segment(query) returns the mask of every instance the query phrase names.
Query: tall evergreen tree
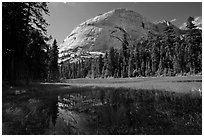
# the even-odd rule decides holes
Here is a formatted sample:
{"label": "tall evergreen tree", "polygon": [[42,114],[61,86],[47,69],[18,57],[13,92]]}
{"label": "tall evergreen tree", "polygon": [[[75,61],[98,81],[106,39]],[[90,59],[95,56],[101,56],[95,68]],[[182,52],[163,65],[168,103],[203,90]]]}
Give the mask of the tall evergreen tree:
{"label": "tall evergreen tree", "polygon": [[100,77],[102,74],[103,66],[104,64],[102,54],[100,54],[99,59],[99,71]]}
{"label": "tall evergreen tree", "polygon": [[140,59],[139,48],[139,44],[137,44],[135,48],[134,54],[136,55],[134,55],[135,59],[135,65],[134,76],[138,76],[140,71]]}
{"label": "tall evergreen tree", "polygon": [[200,60],[199,55],[201,55],[202,51],[201,40],[202,42],[201,34],[202,34],[200,30],[199,31],[193,23],[194,19],[193,17],[189,17],[187,20],[187,25],[188,31],[187,29],[186,40],[188,49],[187,53],[188,51],[188,64],[190,69],[190,73],[193,73],[194,74],[200,71],[201,71],[201,58]]}
{"label": "tall evergreen tree", "polygon": [[59,74],[58,61],[58,48],[56,39],[54,39],[51,51],[50,60],[51,58],[50,63],[50,70],[51,78],[55,80],[57,79]]}
{"label": "tall evergreen tree", "polygon": [[108,70],[111,76],[113,77],[114,75],[115,70],[116,66],[115,57],[115,51],[113,47],[111,47],[109,51],[108,58]]}
{"label": "tall evergreen tree", "polygon": [[[36,31],[37,29],[40,34],[41,35],[34,35],[37,37],[43,38],[40,36],[46,34],[46,30],[47,24],[44,18],[43,17],[43,13],[47,14],[48,16],[49,12],[48,7],[47,8],[47,3],[35,2],[29,3],[31,2],[5,2],[3,3],[2,4],[2,27],[3,37],[2,41],[3,49],[3,72],[5,72],[4,76],[3,74],[3,79],[7,78],[14,82],[15,81],[22,79],[26,79],[31,76],[29,75],[35,75],[31,73],[37,73],[35,72],[29,71],[29,62],[28,62],[30,57],[27,53],[28,47],[32,42],[33,44],[33,35]],[[43,44],[45,43],[40,42]]]}
{"label": "tall evergreen tree", "polygon": [[134,55],[132,50],[131,50],[128,64],[128,77],[132,77],[133,76],[134,64]]}

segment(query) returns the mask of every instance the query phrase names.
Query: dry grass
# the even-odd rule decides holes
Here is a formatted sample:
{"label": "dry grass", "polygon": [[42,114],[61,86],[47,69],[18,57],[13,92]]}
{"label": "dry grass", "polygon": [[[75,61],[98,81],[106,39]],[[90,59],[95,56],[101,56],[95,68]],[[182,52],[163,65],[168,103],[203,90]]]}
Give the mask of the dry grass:
{"label": "dry grass", "polygon": [[70,79],[66,80],[61,84],[65,84],[75,86],[88,86],[107,87],[123,87],[137,89],[147,89],[171,91],[179,92],[183,92],[196,91],[194,90],[200,91],[198,90],[202,91],[202,77],[200,76],[187,76],[185,77],[154,77],[134,78],[121,78],[113,79],[115,78],[101,79]]}

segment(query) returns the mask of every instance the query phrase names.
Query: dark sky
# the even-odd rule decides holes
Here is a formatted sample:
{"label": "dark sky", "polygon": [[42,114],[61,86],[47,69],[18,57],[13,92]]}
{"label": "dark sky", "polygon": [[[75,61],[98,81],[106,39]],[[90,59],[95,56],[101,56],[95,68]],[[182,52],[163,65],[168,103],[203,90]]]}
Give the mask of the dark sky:
{"label": "dark sky", "polygon": [[53,38],[57,39],[58,44],[61,44],[64,39],[69,35],[74,28],[86,20],[96,16],[99,14],[107,12],[116,8],[124,8],[133,10],[139,13],[145,17],[149,20],[153,22],[159,22],[157,21],[167,20],[169,21],[174,20],[172,23],[178,27],[182,25],[186,20],[189,16],[198,17],[198,16],[202,16],[202,3],[200,2],[121,2],[123,3],[117,2],[76,2],[72,3],[68,2],[69,3],[57,2],[52,2],[48,4],[48,5],[50,12],[50,16],[46,16],[47,21],[50,25],[48,28],[48,34],[53,36]]}

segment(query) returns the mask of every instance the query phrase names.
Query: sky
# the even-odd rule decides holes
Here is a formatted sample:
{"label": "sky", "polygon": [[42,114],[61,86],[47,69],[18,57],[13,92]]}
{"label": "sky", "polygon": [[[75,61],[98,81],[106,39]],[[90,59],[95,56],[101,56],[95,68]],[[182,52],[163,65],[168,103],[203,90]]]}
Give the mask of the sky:
{"label": "sky", "polygon": [[179,28],[186,21],[189,16],[197,17],[202,15],[202,2],[65,2],[52,2],[47,5],[50,11],[50,16],[45,16],[45,18],[49,24],[48,31],[48,35],[52,35],[53,38],[57,40],[58,44],[61,44],[66,37],[70,34],[72,30],[80,24],[87,20],[96,16],[99,14],[104,13],[117,8],[124,8],[132,10],[139,13],[150,21],[155,22],[166,20],[170,21]]}

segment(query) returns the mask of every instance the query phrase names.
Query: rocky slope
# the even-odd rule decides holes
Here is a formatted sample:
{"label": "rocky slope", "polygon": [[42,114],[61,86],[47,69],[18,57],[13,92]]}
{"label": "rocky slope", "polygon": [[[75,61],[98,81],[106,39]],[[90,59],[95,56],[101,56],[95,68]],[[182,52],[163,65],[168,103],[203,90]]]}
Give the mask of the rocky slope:
{"label": "rocky slope", "polygon": [[174,30],[176,33],[177,34],[179,35],[181,32],[181,30],[170,22],[171,21],[163,20],[165,21],[161,21],[156,24],[160,33],[163,33],[166,28],[168,27],[166,26],[172,26]]}
{"label": "rocky slope", "polygon": [[[193,24],[194,22],[195,26],[197,26],[197,28],[202,30],[202,16],[199,16],[195,18],[194,19]],[[187,25],[185,21],[179,28],[182,30],[186,30],[187,29],[186,26]]]}
{"label": "rocky slope", "polygon": [[[83,57],[87,57],[87,54],[91,56],[94,55],[98,56],[98,55],[102,54],[111,47],[118,49],[122,47],[121,39],[123,38],[124,33],[128,33],[128,38],[133,41],[147,36],[149,32],[154,33],[160,33],[164,27],[168,25],[168,22],[164,23],[156,24],[152,23],[138,13],[130,10],[122,9],[116,9],[100,15],[99,15],[84,22],[75,28],[59,47],[59,55],[60,59],[59,62],[61,62],[75,58]],[[90,54],[90,52],[93,53],[94,54]]]}

